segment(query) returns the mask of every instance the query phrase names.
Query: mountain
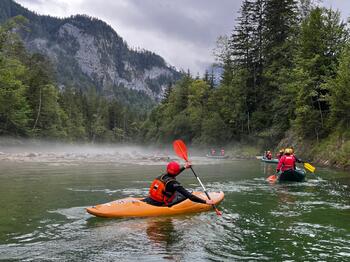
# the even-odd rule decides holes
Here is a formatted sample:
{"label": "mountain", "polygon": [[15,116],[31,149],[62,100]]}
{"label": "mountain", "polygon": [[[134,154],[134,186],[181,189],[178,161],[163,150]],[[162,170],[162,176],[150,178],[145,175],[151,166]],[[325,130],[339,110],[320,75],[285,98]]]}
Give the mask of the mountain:
{"label": "mountain", "polygon": [[0,22],[2,23],[12,17],[20,15],[26,17],[29,21],[27,29],[20,32],[25,45],[29,51],[42,53],[50,58],[57,74],[57,80],[60,87],[71,86],[84,90],[92,86],[96,88],[99,93],[107,97],[116,97],[124,100],[131,96],[148,97],[157,102],[162,98],[166,89],[181,77],[180,73],[166,63],[162,57],[152,52],[144,50],[132,50],[122,38],[107,24],[101,20],[83,15],[78,15],[62,19],[49,16],[42,16],[28,10],[12,0],[0,0]]}

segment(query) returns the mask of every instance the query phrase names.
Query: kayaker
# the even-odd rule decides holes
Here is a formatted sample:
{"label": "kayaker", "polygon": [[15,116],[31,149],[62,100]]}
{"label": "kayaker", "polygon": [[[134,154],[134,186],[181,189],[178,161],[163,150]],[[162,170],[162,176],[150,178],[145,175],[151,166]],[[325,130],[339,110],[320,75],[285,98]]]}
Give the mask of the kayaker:
{"label": "kayaker", "polygon": [[294,150],[290,148],[286,148],[284,152],[284,154],[280,159],[276,170],[277,172],[281,171],[283,172],[290,169],[295,170],[296,168],[296,162],[301,163],[303,162],[293,154]]}
{"label": "kayaker", "polygon": [[191,167],[191,163],[187,162],[184,167],[180,167],[180,165],[174,161],[167,164],[167,172],[156,178],[152,183],[150,187],[149,196],[142,200],[149,204],[157,206],[166,206],[170,207],[183,201],[186,199],[189,199],[194,202],[212,205],[214,204],[214,201],[209,199],[205,200],[198,197],[192,194],[188,191],[176,180],[176,176],[178,175],[186,169]]}
{"label": "kayaker", "polygon": [[290,169],[295,170],[295,163],[296,161],[293,155],[292,156],[292,151],[290,148],[286,148],[288,149],[285,149],[284,154],[280,159],[276,169],[277,173],[280,171],[284,172],[285,171]]}
{"label": "kayaker", "polygon": [[265,157],[270,160],[272,159],[272,155],[271,151],[267,151]]}
{"label": "kayaker", "polygon": [[225,151],[223,147],[221,150],[221,156],[224,156],[225,155]]}
{"label": "kayaker", "polygon": [[284,152],[284,148],[283,148],[279,150],[279,154],[278,152],[277,155],[276,154],[278,160],[283,156]]}

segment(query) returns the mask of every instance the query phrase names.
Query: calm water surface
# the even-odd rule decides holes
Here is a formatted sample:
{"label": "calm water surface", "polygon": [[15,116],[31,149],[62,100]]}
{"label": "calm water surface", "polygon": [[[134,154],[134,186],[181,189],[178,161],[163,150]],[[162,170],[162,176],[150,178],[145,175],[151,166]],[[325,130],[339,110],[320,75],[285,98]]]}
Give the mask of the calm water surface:
{"label": "calm water surface", "polygon": [[[148,187],[154,177],[158,175],[164,167],[165,163],[107,163],[22,163],[7,161],[0,161],[0,260],[41,261],[168,261],[232,261],[236,260],[261,261],[350,261],[350,174],[327,170],[318,170],[317,177],[310,175],[305,183],[273,184],[266,183],[265,178],[272,173],[275,166],[261,163],[257,160],[246,161],[224,160],[209,161],[204,158],[198,158],[193,161],[195,169],[209,191],[224,191],[225,198],[220,207],[223,212],[223,217],[217,217],[215,212],[210,212],[184,216],[128,219],[107,219],[95,218],[85,212],[85,207],[129,196],[143,196],[147,194]],[[190,171],[185,171],[178,179],[188,188],[194,190],[201,190]]]}

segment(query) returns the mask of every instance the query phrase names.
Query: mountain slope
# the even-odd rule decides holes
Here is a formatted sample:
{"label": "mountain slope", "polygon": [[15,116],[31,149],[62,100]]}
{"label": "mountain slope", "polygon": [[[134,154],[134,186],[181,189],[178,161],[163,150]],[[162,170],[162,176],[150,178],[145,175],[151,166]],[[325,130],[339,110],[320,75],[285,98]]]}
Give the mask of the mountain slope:
{"label": "mountain slope", "polygon": [[180,73],[166,64],[163,58],[147,50],[137,51],[131,50],[126,43],[111,27],[101,20],[82,15],[61,19],[48,16],[42,16],[30,11],[11,0],[1,0],[0,5],[0,23],[20,14],[29,20],[29,31],[22,30],[21,34],[26,46],[30,51],[44,54],[50,57],[56,69],[58,82],[61,87],[69,85],[84,90],[92,86],[96,87],[99,93],[105,96],[118,97],[122,93],[128,93],[127,89],[137,91],[145,94],[154,100],[159,101],[162,97],[166,88],[181,77]]}

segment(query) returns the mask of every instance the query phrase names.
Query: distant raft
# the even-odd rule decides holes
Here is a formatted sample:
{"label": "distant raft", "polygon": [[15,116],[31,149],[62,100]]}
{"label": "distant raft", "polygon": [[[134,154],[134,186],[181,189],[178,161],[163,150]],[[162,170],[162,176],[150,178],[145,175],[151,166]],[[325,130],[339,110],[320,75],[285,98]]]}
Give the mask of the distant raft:
{"label": "distant raft", "polygon": [[261,161],[267,163],[277,163],[280,161],[277,159],[268,159],[264,157],[261,157]]}
{"label": "distant raft", "polygon": [[207,158],[216,159],[226,159],[230,157],[227,155],[222,156],[220,155],[211,155],[207,154],[206,156]]}
{"label": "distant raft", "polygon": [[[86,209],[88,213],[98,217],[111,218],[134,217],[168,216],[183,214],[194,213],[212,210],[213,208],[212,206],[207,204],[197,203],[187,199],[182,202],[171,207],[156,206],[145,203],[147,202],[140,201],[144,198],[137,198],[130,197],[122,199],[116,200],[111,202],[94,206]],[[215,205],[218,205],[224,198],[224,194],[221,190],[220,192],[210,192],[209,195],[211,199],[215,201]],[[203,199],[208,199],[204,192],[193,192],[193,194]]]}

